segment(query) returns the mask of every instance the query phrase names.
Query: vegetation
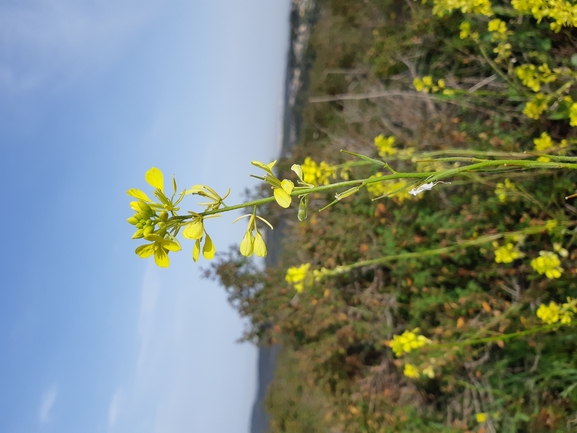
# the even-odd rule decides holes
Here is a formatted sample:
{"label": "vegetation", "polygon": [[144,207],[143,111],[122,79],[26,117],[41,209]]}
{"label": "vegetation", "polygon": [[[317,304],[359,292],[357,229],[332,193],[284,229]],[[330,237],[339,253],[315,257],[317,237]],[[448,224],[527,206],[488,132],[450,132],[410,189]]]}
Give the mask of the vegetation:
{"label": "vegetation", "polygon": [[[181,249],[177,234],[193,240],[193,259],[214,257],[216,251],[204,226],[207,217],[248,206],[248,228],[239,248],[218,256],[208,273],[222,282],[240,313],[251,320],[245,338],[262,344],[281,343],[284,348],[268,400],[273,432],[577,432],[577,337],[574,327],[577,308],[575,205],[577,157],[572,157],[577,127],[577,49],[574,28],[577,24],[577,6],[562,0],[514,0],[507,2],[484,0],[436,0],[432,3],[392,0],[323,0],[309,49],[316,60],[310,76],[310,101],[302,115],[301,144],[277,166],[255,162],[264,186],[248,203],[227,207],[222,196],[201,184],[167,198],[161,172],[154,168],[146,174],[159,203],[133,188],[135,237],[150,241],[136,250],[141,257],[154,256],[159,265],[168,266],[168,252]],[[283,260],[276,266],[260,271],[248,257],[267,254],[262,232],[268,223],[284,226]],[[179,201],[191,193],[208,199],[203,212],[178,215]]]}

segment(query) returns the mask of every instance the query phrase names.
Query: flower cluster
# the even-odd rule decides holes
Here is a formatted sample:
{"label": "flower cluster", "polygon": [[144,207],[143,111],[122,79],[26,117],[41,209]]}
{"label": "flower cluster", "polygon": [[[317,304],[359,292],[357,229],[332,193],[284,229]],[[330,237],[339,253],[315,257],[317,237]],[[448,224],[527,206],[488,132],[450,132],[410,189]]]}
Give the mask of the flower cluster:
{"label": "flower cluster", "polygon": [[558,74],[551,71],[548,65],[545,63],[537,67],[532,64],[525,64],[521,65],[514,70],[517,76],[526,87],[528,87],[536,93],[540,91],[542,83],[543,84],[554,82],[558,78]]}
{"label": "flower cluster", "polygon": [[567,302],[561,305],[551,301],[548,306],[542,303],[537,310],[536,314],[545,324],[553,324],[559,322],[562,324],[571,324],[573,315],[577,312],[576,300],[568,297]]}
{"label": "flower cluster", "polygon": [[169,251],[179,251],[181,247],[175,236],[179,228],[179,223],[168,222],[169,212],[173,213],[178,210],[177,206],[187,192],[181,193],[179,198],[175,201],[176,189],[176,183],[173,178],[174,193],[170,199],[164,194],[164,178],[162,172],[156,168],[152,168],[145,173],[145,180],[155,189],[154,194],[159,201],[154,203],[143,191],[134,188],[127,191],[128,195],[138,200],[130,203],[131,209],[136,213],[126,221],[135,226],[137,230],[133,236],[134,240],[143,238],[150,243],[137,247],[135,253],[142,258],[153,256],[157,265],[161,267],[168,267],[170,262],[168,255]]}
{"label": "flower cluster", "polygon": [[395,335],[390,343],[390,346],[396,356],[399,357],[403,355],[404,353],[408,353],[413,350],[422,347],[432,341],[423,336],[418,334],[419,330],[418,327],[412,331],[406,331],[400,335]]}
{"label": "flower cluster", "polygon": [[544,274],[547,278],[551,279],[560,278],[563,271],[559,257],[554,252],[541,250],[539,253],[539,256],[531,261],[531,265],[533,269],[541,275]]}
{"label": "flower cluster", "polygon": [[498,242],[494,242],[493,245],[495,249],[495,263],[511,263],[516,259],[524,257],[524,255],[519,249],[518,245],[514,245],[513,243],[509,242],[502,246],[498,246]]}
{"label": "flower cluster", "polygon": [[433,14],[441,17],[447,14],[451,14],[455,10],[459,10],[464,14],[468,13],[479,14],[492,17],[493,13],[490,0],[434,0]]}
{"label": "flower cluster", "polygon": [[204,238],[204,244],[202,250],[204,259],[210,260],[215,257],[216,250],[211,238],[205,230],[203,218],[198,214],[192,213],[193,216],[190,223],[186,225],[182,233],[184,238],[196,241],[195,242],[192,253],[192,257],[194,262],[198,261],[201,249],[201,243]]}
{"label": "flower cluster", "polygon": [[494,193],[497,195],[499,201],[503,203],[504,202],[505,202],[508,196],[516,189],[514,183],[512,182],[507,178],[501,183],[502,182],[497,183]]}
{"label": "flower cluster", "polygon": [[410,378],[418,378],[422,376],[426,376],[432,379],[436,376],[432,366],[428,366],[421,370],[414,365],[409,363],[405,364],[403,374]]}
{"label": "flower cluster", "polygon": [[303,164],[300,166],[302,169],[302,181],[313,186],[326,185],[330,184],[330,179],[336,177],[336,168],[323,161],[318,164],[309,157],[306,157]]}
{"label": "flower cluster", "polygon": [[417,77],[413,80],[413,85],[418,92],[429,93],[436,93],[443,90],[443,93],[447,93],[444,91],[445,87],[445,80],[440,78],[435,86],[432,76],[425,76],[421,78]]}
{"label": "flower cluster", "polygon": [[288,269],[285,278],[286,281],[293,286],[293,287],[298,293],[302,293],[304,289],[305,280],[307,279],[308,273],[310,267],[310,263],[306,263],[298,267],[292,267]]}
{"label": "flower cluster", "polygon": [[489,21],[488,26],[488,31],[491,32],[491,41],[503,41],[507,39],[507,36],[513,33],[508,30],[505,22],[500,19],[494,19]]}
{"label": "flower cluster", "polygon": [[543,112],[549,107],[550,97],[545,96],[543,93],[539,92],[530,100],[526,104],[523,110],[523,114],[535,120],[538,120]]}
{"label": "flower cluster", "polygon": [[550,23],[551,30],[558,32],[564,27],[573,27],[577,26],[577,6],[569,2],[562,0],[512,0],[511,4],[519,12],[533,15],[539,22],[544,18],[549,18],[554,21]]}
{"label": "flower cluster", "polygon": [[383,134],[381,134],[374,138],[374,143],[377,149],[378,153],[380,157],[393,156],[398,153],[398,150],[394,147],[396,140],[394,136],[385,137]]}

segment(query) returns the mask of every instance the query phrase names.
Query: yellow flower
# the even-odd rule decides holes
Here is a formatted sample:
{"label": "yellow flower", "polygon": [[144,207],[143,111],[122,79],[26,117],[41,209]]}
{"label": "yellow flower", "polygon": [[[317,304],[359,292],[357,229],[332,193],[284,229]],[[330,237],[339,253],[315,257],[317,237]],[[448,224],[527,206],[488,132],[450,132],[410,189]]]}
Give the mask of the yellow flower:
{"label": "yellow flower", "polygon": [[546,151],[554,147],[554,143],[553,141],[547,132],[543,132],[540,137],[533,140],[533,141],[535,145],[535,150],[541,152]]}
{"label": "yellow flower", "polygon": [[570,116],[570,126],[574,127],[577,126],[577,103],[573,103],[570,108],[569,114]]}
{"label": "yellow flower", "polygon": [[419,329],[416,329],[412,331],[405,331],[403,334],[394,336],[390,343],[391,348],[397,357],[398,357],[413,350],[424,346],[425,344],[430,343],[430,340],[423,336],[416,333]]}
{"label": "yellow flower", "polygon": [[486,413],[476,413],[475,416],[477,422],[480,423],[484,423],[487,419],[488,418]]}
{"label": "yellow flower", "polygon": [[379,156],[383,157],[387,156],[391,156],[396,155],[398,151],[394,147],[395,142],[396,140],[394,136],[386,137],[381,134],[374,138],[374,143],[377,148]]}
{"label": "yellow flower", "polygon": [[558,257],[555,253],[548,251],[540,251],[540,256],[532,260],[531,263],[532,268],[540,274],[545,274],[547,278],[552,279],[559,278],[562,274],[563,270],[560,265],[562,265]]}
{"label": "yellow flower", "polygon": [[533,99],[527,102],[526,106],[523,110],[523,114],[533,119],[538,120],[543,112],[548,108],[548,100],[543,93],[537,93]]}
{"label": "yellow flower", "polygon": [[551,301],[549,305],[541,304],[538,309],[536,313],[537,317],[538,317],[544,322],[548,324],[558,323],[560,314],[561,311],[559,307],[555,302]]}
{"label": "yellow flower", "polygon": [[281,207],[286,208],[290,206],[292,199],[291,194],[294,188],[294,185],[292,181],[286,179],[281,181],[273,174],[272,169],[277,162],[276,160],[268,164],[257,161],[252,161],[251,164],[264,170],[266,173],[263,178],[256,176],[254,176],[270,184],[273,189],[274,198]]}
{"label": "yellow flower", "polygon": [[466,39],[470,34],[471,25],[470,22],[466,21],[463,21],[460,25],[459,27],[460,31],[460,39]]}
{"label": "yellow flower", "polygon": [[495,250],[495,263],[512,263],[516,259],[524,257],[524,254],[519,250],[517,246],[515,246],[511,243],[507,243],[506,245],[500,247]]}
{"label": "yellow flower", "polygon": [[511,182],[508,178],[506,179],[505,179],[503,183],[497,183],[495,191],[494,191],[498,198],[500,202],[505,202],[508,194],[510,192],[515,191],[515,186],[513,182]]}
{"label": "yellow flower", "polygon": [[152,241],[152,243],[143,245],[136,248],[135,252],[139,257],[144,258],[154,255],[155,263],[160,267],[168,267],[170,263],[168,256],[168,251],[180,251],[181,249],[180,245],[174,240],[166,239],[158,235],[153,234],[145,237],[146,240]]}
{"label": "yellow flower", "polygon": [[293,287],[298,293],[302,293],[304,289],[304,285],[310,267],[310,263],[306,263],[298,267],[290,267],[287,271],[285,278],[286,281],[293,286]]}
{"label": "yellow flower", "polygon": [[416,378],[420,377],[420,373],[417,367],[412,364],[405,364],[404,371],[404,375],[410,378]]}
{"label": "yellow flower", "polygon": [[273,229],[272,225],[265,219],[257,215],[256,214],[256,207],[253,214],[246,214],[234,220],[233,223],[245,217],[249,217],[249,221],[247,229],[243,238],[240,244],[240,253],[244,256],[252,256],[253,252],[256,256],[263,257],[267,256],[267,251],[266,244],[262,235],[256,225],[256,219],[259,219],[268,225],[272,229]]}

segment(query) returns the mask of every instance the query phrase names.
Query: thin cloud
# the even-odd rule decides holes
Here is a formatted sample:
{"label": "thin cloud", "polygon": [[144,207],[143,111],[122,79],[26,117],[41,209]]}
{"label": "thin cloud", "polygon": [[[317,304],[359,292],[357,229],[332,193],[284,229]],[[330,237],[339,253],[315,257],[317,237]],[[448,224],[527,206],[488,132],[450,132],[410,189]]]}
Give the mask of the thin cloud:
{"label": "thin cloud", "polygon": [[59,393],[58,387],[56,383],[55,383],[43,394],[42,398],[39,411],[39,420],[41,424],[47,424],[50,420],[50,414]]}
{"label": "thin cloud", "polygon": [[120,410],[123,400],[123,393],[122,388],[118,388],[114,393],[111,400],[109,407],[108,416],[108,423],[110,429],[115,426],[117,422]]}

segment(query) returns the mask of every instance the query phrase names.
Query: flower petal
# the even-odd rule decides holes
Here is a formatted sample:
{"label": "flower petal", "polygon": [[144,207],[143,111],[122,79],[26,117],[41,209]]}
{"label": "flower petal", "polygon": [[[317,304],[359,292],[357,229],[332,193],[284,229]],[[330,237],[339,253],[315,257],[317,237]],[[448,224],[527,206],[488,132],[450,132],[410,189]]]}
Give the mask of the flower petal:
{"label": "flower petal", "polygon": [[244,236],[242,242],[241,240],[240,248],[240,252],[243,256],[247,256],[247,257],[252,255],[254,246],[254,237],[250,231],[247,231]]}
{"label": "flower petal", "polygon": [[127,190],[127,194],[133,197],[147,202],[151,202],[151,199],[142,191],[138,189],[134,188]]}
{"label": "flower petal", "polygon": [[203,255],[205,259],[209,260],[213,258],[214,258],[216,251],[215,247],[209,235],[207,233],[206,236],[205,242],[203,248]]}
{"label": "flower petal", "polygon": [[181,250],[181,246],[177,243],[173,241],[169,240],[163,240],[162,243],[162,247],[170,251],[172,251],[176,252]]}
{"label": "flower petal", "polygon": [[160,267],[167,268],[169,267],[170,261],[168,257],[167,251],[163,248],[161,247],[156,247],[154,253],[155,263]]}
{"label": "flower petal", "polygon": [[272,176],[274,176],[272,172],[272,168],[273,168],[277,161],[278,160],[274,160],[274,161],[268,164],[265,164],[261,162],[257,161],[251,161],[251,164],[255,166],[264,170]]}
{"label": "flower petal", "polygon": [[163,173],[157,168],[153,167],[145,173],[145,177],[146,181],[154,188],[163,191],[164,187]]}
{"label": "flower petal", "polygon": [[152,244],[146,244],[140,246],[136,248],[135,252],[138,256],[142,258],[146,258],[150,256],[154,253],[154,245]]}
{"label": "flower petal", "polygon": [[292,181],[285,179],[281,182],[281,185],[282,189],[286,191],[289,194],[291,194],[294,188],[294,184]]}
{"label": "flower petal", "polygon": [[291,166],[291,170],[296,173],[299,179],[304,182],[303,178],[304,176],[302,166],[298,164],[294,164]]}
{"label": "flower petal", "polygon": [[203,220],[200,218],[195,218],[187,225],[182,234],[184,238],[190,239],[194,240],[202,238],[204,231]]}
{"label": "flower petal", "polygon": [[262,257],[266,257],[267,253],[267,250],[265,242],[259,230],[256,230],[256,235],[254,243],[254,254],[257,256]]}
{"label": "flower petal", "polygon": [[198,260],[200,252],[200,239],[197,239],[194,245],[192,253],[192,257],[194,262],[195,262]]}
{"label": "flower petal", "polygon": [[274,188],[274,191],[273,189],[275,199],[280,206],[284,208],[288,208],[291,204],[292,198],[284,189],[280,188]]}

